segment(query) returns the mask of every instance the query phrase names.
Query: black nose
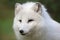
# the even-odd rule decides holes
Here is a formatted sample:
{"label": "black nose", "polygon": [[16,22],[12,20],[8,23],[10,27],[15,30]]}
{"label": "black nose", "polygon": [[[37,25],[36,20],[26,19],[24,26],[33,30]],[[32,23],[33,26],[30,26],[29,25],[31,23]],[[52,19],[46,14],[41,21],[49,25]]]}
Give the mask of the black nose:
{"label": "black nose", "polygon": [[18,31],[22,34],[25,32],[22,30]]}

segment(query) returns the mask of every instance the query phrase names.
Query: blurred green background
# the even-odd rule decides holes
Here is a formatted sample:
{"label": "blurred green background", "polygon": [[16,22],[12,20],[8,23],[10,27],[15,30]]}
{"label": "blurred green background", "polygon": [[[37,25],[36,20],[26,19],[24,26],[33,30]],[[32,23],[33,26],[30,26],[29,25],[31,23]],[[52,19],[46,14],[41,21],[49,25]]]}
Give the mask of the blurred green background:
{"label": "blurred green background", "polygon": [[16,2],[23,3],[27,1],[33,1],[36,2],[34,1],[38,2],[36,1],[40,2],[45,5],[52,18],[57,21],[60,22],[60,0],[0,0],[0,40],[16,40],[12,27],[13,23],[14,13],[14,6]]}

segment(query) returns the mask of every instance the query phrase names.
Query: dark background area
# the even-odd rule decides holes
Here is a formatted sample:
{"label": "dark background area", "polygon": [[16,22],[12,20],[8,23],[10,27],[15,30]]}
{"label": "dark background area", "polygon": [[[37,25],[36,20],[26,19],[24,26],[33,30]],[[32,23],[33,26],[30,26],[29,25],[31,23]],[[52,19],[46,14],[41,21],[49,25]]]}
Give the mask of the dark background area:
{"label": "dark background area", "polygon": [[14,8],[16,2],[23,3],[27,2],[27,1],[40,2],[45,5],[45,6],[47,9],[47,10],[53,19],[59,22],[60,22],[60,0],[0,0],[0,40],[15,40],[16,39],[12,28],[14,15],[14,10],[15,6]]}

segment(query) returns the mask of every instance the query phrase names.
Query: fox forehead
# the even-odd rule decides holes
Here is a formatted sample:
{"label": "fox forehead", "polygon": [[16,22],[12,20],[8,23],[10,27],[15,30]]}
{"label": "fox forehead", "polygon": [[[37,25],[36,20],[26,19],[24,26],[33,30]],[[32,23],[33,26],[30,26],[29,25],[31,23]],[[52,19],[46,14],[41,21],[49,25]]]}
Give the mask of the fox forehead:
{"label": "fox forehead", "polygon": [[[28,19],[33,19],[37,20],[41,18],[42,15],[40,15],[40,11],[41,11],[40,9],[38,13],[37,11],[38,9],[38,5],[35,5],[35,3],[30,2],[32,3],[27,3],[20,5],[20,10],[16,10],[17,12],[15,16],[16,17],[19,19],[17,20],[21,19],[25,19],[23,20]],[[18,6],[17,8],[19,8]],[[36,6],[36,7],[35,8],[35,6]],[[21,9],[21,7],[22,7],[22,8]],[[18,11],[19,11],[19,12],[18,13]]]}
{"label": "fox forehead", "polygon": [[16,16],[20,19],[36,19],[40,18],[40,14],[37,13],[31,10],[26,11],[28,10],[21,10]]}

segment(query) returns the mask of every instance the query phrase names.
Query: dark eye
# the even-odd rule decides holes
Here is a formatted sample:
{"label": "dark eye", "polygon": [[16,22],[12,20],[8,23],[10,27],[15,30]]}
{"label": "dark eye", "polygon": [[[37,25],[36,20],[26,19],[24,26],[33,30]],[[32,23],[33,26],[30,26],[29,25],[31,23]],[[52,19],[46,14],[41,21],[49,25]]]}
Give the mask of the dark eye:
{"label": "dark eye", "polygon": [[22,20],[19,20],[19,22],[22,22]]}
{"label": "dark eye", "polygon": [[30,19],[29,18],[28,23],[34,21],[33,19]]}

